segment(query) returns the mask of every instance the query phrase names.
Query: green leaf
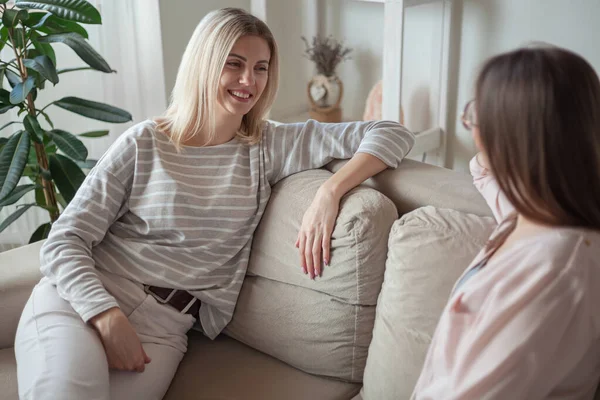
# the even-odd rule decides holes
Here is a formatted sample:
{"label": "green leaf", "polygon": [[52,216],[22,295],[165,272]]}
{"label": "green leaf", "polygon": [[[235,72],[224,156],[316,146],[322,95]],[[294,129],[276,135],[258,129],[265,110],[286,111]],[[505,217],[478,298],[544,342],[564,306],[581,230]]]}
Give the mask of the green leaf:
{"label": "green leaf", "polygon": [[27,164],[30,165],[37,165],[38,163],[36,151],[35,146],[31,146],[29,151],[28,156]]}
{"label": "green leaf", "polygon": [[83,137],[94,138],[103,137],[109,134],[109,130],[102,130],[98,131],[92,131],[83,133],[78,135],[78,136]]}
{"label": "green leaf", "polygon": [[57,202],[61,205],[63,209],[67,207],[68,204],[62,195],[63,194],[57,193],[56,194],[56,198]]}
{"label": "green leaf", "polygon": [[35,167],[30,165],[27,165],[23,171],[23,176],[25,176],[29,178],[33,182],[35,182],[35,177],[39,175],[39,169],[36,165]]}
{"label": "green leaf", "polygon": [[45,150],[47,155],[51,154],[55,154],[56,153],[58,149],[56,145],[52,143],[45,147]]}
{"label": "green leaf", "polygon": [[32,43],[35,49],[36,50],[41,53],[41,54],[46,55],[51,59],[54,65],[56,65],[56,56],[53,48],[51,44],[47,43],[42,43],[40,42],[36,39],[31,39]]}
{"label": "green leaf", "polygon": [[85,178],[85,174],[83,172],[75,162],[68,158],[59,154],[49,155],[49,168],[56,186],[67,202],[71,201]]}
{"label": "green leaf", "polygon": [[0,114],[3,114],[15,107],[17,106],[15,105],[2,105],[4,106],[0,106]]}
{"label": "green leaf", "polygon": [[28,75],[33,77],[35,81],[34,90],[33,88],[34,91],[36,87],[43,90],[45,86],[46,78],[34,70],[28,69]]}
{"label": "green leaf", "polygon": [[46,121],[52,129],[54,129],[54,125],[51,120],[47,113],[44,113],[46,112],[40,110],[39,112],[43,115]]}
{"label": "green leaf", "polygon": [[0,154],[0,199],[11,193],[16,186],[21,177],[26,164],[29,152],[30,144],[29,134],[25,131],[20,131],[9,138],[9,140],[3,148]]}
{"label": "green leaf", "polygon": [[28,11],[21,9],[22,10],[10,9],[5,9],[2,18],[2,22],[6,28],[13,28],[17,26],[20,21],[26,21],[28,18]]}
{"label": "green leaf", "polygon": [[33,1],[21,0],[16,0],[15,5],[22,9],[40,9],[45,10],[63,19],[90,24],[101,24],[102,22],[100,14],[96,8],[88,2],[84,0],[37,0]]}
{"label": "green leaf", "polygon": [[13,88],[20,83],[21,83],[21,79],[19,75],[18,75],[14,72],[12,70],[6,69],[5,71],[7,80],[8,80],[10,86]]}
{"label": "green leaf", "polygon": [[[0,131],[13,124],[20,123],[22,122],[20,121],[13,121],[9,122],[0,127]],[[0,142],[2,139],[6,139],[7,140],[6,138],[0,138]]]}
{"label": "green leaf", "polygon": [[8,141],[8,138],[0,137],[0,154],[2,150],[2,149]]}
{"label": "green leaf", "polygon": [[15,28],[14,27],[12,37],[13,35],[14,45],[18,48],[24,48],[25,46],[25,38],[26,40],[25,34],[25,30],[24,32],[23,28],[18,27],[20,28]]}
{"label": "green leaf", "polygon": [[39,226],[30,238],[29,243],[30,244],[47,238],[50,232],[52,224],[49,222]]}
{"label": "green leaf", "polygon": [[15,188],[12,192],[3,198],[0,199],[0,207],[1,207],[13,204],[23,197],[27,193],[35,189],[37,185],[31,184],[26,185],[20,185]]}
{"label": "green leaf", "polygon": [[42,143],[45,147],[46,146],[53,144],[53,142],[51,138],[46,134],[48,132],[44,131]]}
{"label": "green leaf", "polygon": [[40,205],[41,206],[47,206],[46,201],[44,193],[43,188],[41,185],[41,180],[39,177],[37,180],[38,185],[36,185],[35,194],[36,204]]}
{"label": "green leaf", "polygon": [[51,13],[45,12],[33,12],[29,14],[29,18],[26,24],[28,26],[34,29],[38,29],[44,26],[46,22],[49,18],[53,16]]}
{"label": "green leaf", "polygon": [[52,130],[47,133],[61,151],[71,158],[75,160],[84,161],[87,159],[88,153],[87,149],[83,143],[73,135],[68,132],[61,130]]}
{"label": "green leaf", "polygon": [[72,67],[74,68],[70,68],[58,69],[57,72],[59,74],[77,71],[86,70],[93,70],[93,68],[89,67]]}
{"label": "green leaf", "polygon": [[41,55],[32,59],[24,59],[23,62],[26,67],[31,69],[37,72],[45,78],[54,84],[58,83],[59,80],[56,69],[52,61],[49,57],[45,55]]}
{"label": "green leaf", "polygon": [[36,142],[41,143],[44,138],[44,131],[35,117],[29,114],[27,114],[23,121],[24,126],[27,132],[29,132],[31,136],[33,136],[37,138]]}
{"label": "green leaf", "polygon": [[29,48],[31,49],[28,49],[26,54],[26,58],[31,59],[43,55],[43,54],[36,49],[35,48],[33,49]]}
{"label": "green leaf", "polygon": [[91,67],[97,70],[108,73],[114,72],[100,54],[96,52],[90,44],[78,33],[62,33],[58,34],[52,34],[39,38],[38,41],[42,43],[63,43],[71,47],[82,60]]}
{"label": "green leaf", "polygon": [[9,39],[8,33],[8,29],[1,29],[0,32],[0,51],[4,48]]}
{"label": "green leaf", "polygon": [[6,42],[8,42],[9,38],[8,29],[4,29],[0,30],[0,38],[4,43],[1,48],[3,48]]}
{"label": "green leaf", "polygon": [[85,38],[88,38],[88,31],[76,22],[65,20],[49,13],[31,13],[26,25],[37,31],[47,34],[64,33],[68,33],[73,32],[78,33]]}
{"label": "green leaf", "polygon": [[101,103],[74,97],[65,97],[53,103],[62,108],[80,115],[90,118],[107,122],[116,123],[124,123],[132,120],[132,116],[128,112],[116,107]]}
{"label": "green leaf", "polygon": [[22,81],[16,85],[11,92],[10,97],[10,102],[13,104],[18,104],[24,102],[28,95],[32,90],[34,88],[35,80],[33,77],[28,77],[23,84]]}
{"label": "green leaf", "polygon": [[10,104],[10,92],[4,89],[0,89],[0,102],[3,104]]}
{"label": "green leaf", "polygon": [[0,232],[4,231],[5,229],[22,215],[31,207],[35,205],[36,204],[28,204],[24,206],[19,208],[12,214],[5,219],[0,225]]}
{"label": "green leaf", "polygon": [[23,176],[25,176],[31,179],[33,181],[31,182],[36,182],[36,178],[39,174],[39,167],[36,165],[27,165],[24,170],[23,172]]}
{"label": "green leaf", "polygon": [[77,164],[80,168],[90,170],[95,167],[96,163],[97,165],[98,160],[88,159],[90,160],[82,161],[76,161]]}

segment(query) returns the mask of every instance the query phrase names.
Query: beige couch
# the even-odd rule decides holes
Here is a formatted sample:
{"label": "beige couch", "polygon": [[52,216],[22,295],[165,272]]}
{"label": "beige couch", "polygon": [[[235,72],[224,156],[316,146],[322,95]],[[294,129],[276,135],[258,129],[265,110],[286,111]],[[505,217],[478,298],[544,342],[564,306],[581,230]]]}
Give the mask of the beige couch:
{"label": "beige couch", "polygon": [[[315,282],[302,275],[294,243],[302,216],[318,187],[331,173],[325,170],[309,171],[288,178],[275,186],[268,208],[255,237],[249,269],[232,323],[216,341],[210,341],[194,332],[190,333],[189,349],[167,394],[166,399],[259,399],[263,400],[394,399],[408,398],[418,376],[435,324],[455,280],[483,244],[494,225],[490,210],[473,187],[470,176],[406,159],[396,171],[388,170],[354,190],[343,199],[333,238],[331,264]],[[0,254],[0,399],[16,399],[17,388],[13,347],[14,335],[21,310],[33,286],[39,280],[38,243]],[[330,171],[339,168],[340,162],[329,165]]]}

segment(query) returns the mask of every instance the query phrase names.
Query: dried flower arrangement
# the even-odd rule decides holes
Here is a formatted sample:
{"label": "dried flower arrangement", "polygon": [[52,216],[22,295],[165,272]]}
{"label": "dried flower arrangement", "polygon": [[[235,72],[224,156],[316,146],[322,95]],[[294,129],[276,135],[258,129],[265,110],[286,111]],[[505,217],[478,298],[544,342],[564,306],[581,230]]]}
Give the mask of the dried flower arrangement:
{"label": "dried flower arrangement", "polygon": [[304,56],[315,63],[318,74],[321,74],[330,77],[335,75],[335,70],[338,64],[343,61],[349,59],[348,55],[353,49],[344,47],[342,43],[336,40],[331,36],[325,37],[318,35],[312,38],[312,44],[303,36],[301,37],[305,44],[306,48]]}

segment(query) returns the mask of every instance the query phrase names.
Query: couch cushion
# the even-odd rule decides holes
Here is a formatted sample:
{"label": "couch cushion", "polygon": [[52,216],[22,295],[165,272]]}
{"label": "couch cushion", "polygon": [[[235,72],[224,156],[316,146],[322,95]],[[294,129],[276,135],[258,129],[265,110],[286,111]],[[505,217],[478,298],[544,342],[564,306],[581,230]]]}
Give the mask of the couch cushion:
{"label": "couch cushion", "polygon": [[26,246],[24,246],[0,253],[0,349],[13,346],[15,334],[20,316],[34,286],[38,283],[41,278],[41,274],[39,264],[39,256],[40,248],[43,242],[40,241]]}
{"label": "couch cushion", "polygon": [[[492,216],[491,210],[473,184],[472,175],[408,159],[404,159],[396,170],[388,169],[366,181],[363,185],[376,189],[393,201],[402,215],[423,206],[434,206],[438,208],[446,208],[482,216]],[[347,161],[337,160],[327,165],[328,170],[338,171]]]}
{"label": "couch cushion", "polygon": [[[169,400],[281,400],[303,400],[308,399],[331,400],[349,399],[359,391],[361,386],[306,374],[262,353],[248,347],[232,339],[223,336],[213,341],[195,332],[190,332],[188,350],[164,399]],[[2,391],[0,398],[4,400],[17,400],[16,362],[13,347],[0,350],[0,387]]]}
{"label": "couch cushion", "polygon": [[14,347],[10,347],[0,350],[0,387],[1,391],[0,398],[4,400],[17,400],[18,398],[16,372],[16,364],[14,352]]}
{"label": "couch cushion", "polygon": [[331,400],[351,399],[359,390],[361,386],[306,374],[262,353],[248,347],[232,339],[222,336],[212,341],[192,331],[190,335],[188,350],[166,395],[164,400],[282,400],[304,400],[308,399]]}
{"label": "couch cushion", "polygon": [[330,266],[324,268],[323,275],[314,281],[302,273],[298,252],[294,245],[304,212],[309,206],[318,188],[331,174],[323,169],[295,174],[275,186],[268,206],[254,239],[248,273],[240,294],[233,319],[225,332],[230,336],[307,372],[357,382],[361,382],[372,330],[376,303],[384,273],[389,231],[398,214],[393,203],[379,192],[363,187],[356,188],[343,198],[333,235]]}
{"label": "couch cushion", "polygon": [[365,400],[408,399],[418,379],[435,327],[455,282],[486,242],[495,226],[495,221],[489,217],[481,217],[452,210],[423,207],[404,216],[393,225],[389,240],[389,249],[384,281],[377,305],[377,314],[364,377],[364,387],[361,393]]}

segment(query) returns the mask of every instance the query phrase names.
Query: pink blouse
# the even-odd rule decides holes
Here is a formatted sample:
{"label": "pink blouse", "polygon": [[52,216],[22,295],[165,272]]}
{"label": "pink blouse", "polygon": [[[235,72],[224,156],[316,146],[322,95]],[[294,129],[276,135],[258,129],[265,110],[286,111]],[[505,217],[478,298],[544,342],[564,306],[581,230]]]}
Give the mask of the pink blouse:
{"label": "pink blouse", "polygon": [[[487,265],[454,291],[440,318],[426,358],[422,372],[412,396],[416,400],[500,399],[504,400],[571,399],[593,399],[600,374],[600,232],[573,228],[549,228],[517,242],[492,258]],[[474,158],[470,165],[475,185],[484,197],[499,222],[514,210],[502,193],[494,177]],[[482,250],[471,265],[476,265],[484,255]]]}

